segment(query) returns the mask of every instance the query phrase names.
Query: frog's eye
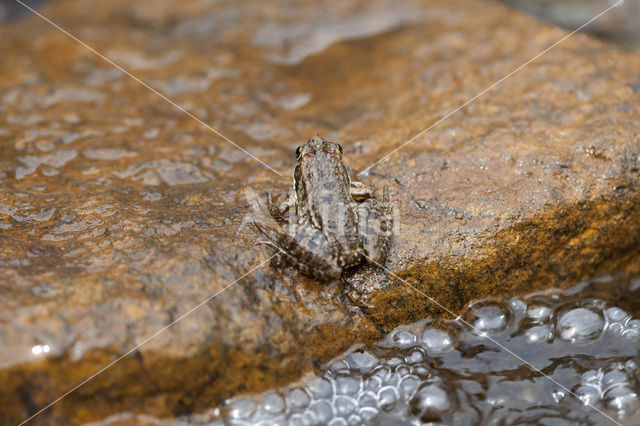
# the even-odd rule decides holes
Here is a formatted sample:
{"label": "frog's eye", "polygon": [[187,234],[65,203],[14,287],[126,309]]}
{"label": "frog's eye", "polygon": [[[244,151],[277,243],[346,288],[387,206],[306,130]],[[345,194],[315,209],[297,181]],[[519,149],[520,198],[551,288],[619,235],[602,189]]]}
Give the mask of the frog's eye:
{"label": "frog's eye", "polygon": [[343,150],[340,144],[336,144],[340,152],[341,155],[343,152]]}
{"label": "frog's eye", "polygon": [[296,150],[296,155],[297,159],[300,159],[300,155],[302,146],[298,146]]}

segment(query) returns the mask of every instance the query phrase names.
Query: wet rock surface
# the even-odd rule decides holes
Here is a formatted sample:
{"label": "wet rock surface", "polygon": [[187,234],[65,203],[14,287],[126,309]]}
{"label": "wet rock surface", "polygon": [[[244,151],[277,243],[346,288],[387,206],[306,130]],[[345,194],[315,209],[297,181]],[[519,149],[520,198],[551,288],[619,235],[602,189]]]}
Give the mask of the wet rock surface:
{"label": "wet rock surface", "polygon": [[[288,191],[296,146],[314,133],[341,142],[352,171],[360,171],[564,36],[564,32],[493,2],[277,2],[243,8],[237,2],[87,2],[62,0],[41,9],[47,16],[244,147],[282,175],[272,172],[37,17],[0,27],[0,50],[5,65],[0,72],[0,397],[4,406],[1,423],[22,420],[242,276],[239,281],[35,419],[36,423],[80,423],[125,409],[169,416],[206,409],[236,394],[285,384],[358,342],[372,342],[396,326],[440,313],[428,300],[382,270],[365,266],[345,274],[345,281],[321,284],[290,269],[260,268],[243,277],[265,258],[266,250],[254,247],[256,236],[241,224],[247,212],[246,186],[259,193]],[[388,185],[399,214],[399,227],[386,268],[455,313],[480,296],[507,296],[571,282],[626,264],[639,245],[638,208],[640,58],[583,35],[574,36],[361,176],[378,187]],[[599,321],[594,317],[587,330],[572,328],[570,312],[560,327],[568,340],[590,339]],[[495,318],[485,324],[491,329],[505,327],[509,318]]]}

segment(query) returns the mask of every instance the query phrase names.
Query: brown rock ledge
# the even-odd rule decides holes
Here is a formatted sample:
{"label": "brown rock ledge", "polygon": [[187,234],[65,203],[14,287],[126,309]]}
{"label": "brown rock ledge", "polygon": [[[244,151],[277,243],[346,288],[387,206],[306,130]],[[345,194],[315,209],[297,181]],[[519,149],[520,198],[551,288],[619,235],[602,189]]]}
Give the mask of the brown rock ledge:
{"label": "brown rock ledge", "polygon": [[[394,148],[564,36],[565,32],[491,1],[369,2],[264,2],[250,10],[237,2],[156,1],[150,2],[60,0],[42,12],[254,153],[285,175],[278,177],[34,16],[0,27],[0,180],[0,424],[13,424],[28,416],[258,264],[265,253],[254,247],[255,235],[239,226],[246,212],[244,187],[273,192],[286,191],[297,145],[316,132],[341,142],[353,170],[362,170]],[[538,288],[570,284],[601,271],[622,268],[639,249],[640,58],[582,34],[569,39],[373,169],[367,180],[379,186],[388,185],[399,211],[401,227],[386,267],[456,312],[472,299],[519,294]],[[259,269],[33,420],[35,424],[80,423],[126,409],[166,416],[208,408],[234,394],[284,384],[357,342],[374,340],[382,330],[438,312],[423,298],[380,270],[364,267],[347,274],[343,283],[319,284],[290,270]]]}

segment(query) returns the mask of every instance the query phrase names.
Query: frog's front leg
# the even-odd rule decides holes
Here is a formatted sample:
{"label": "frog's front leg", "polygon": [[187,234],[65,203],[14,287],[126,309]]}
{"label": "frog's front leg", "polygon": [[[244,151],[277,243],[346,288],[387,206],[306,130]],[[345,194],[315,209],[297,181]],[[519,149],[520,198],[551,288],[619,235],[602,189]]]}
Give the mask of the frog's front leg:
{"label": "frog's front leg", "polygon": [[282,255],[287,262],[295,266],[307,275],[326,280],[335,279],[340,277],[342,270],[338,265],[336,261],[329,253],[329,242],[320,231],[308,224],[301,225],[293,223],[280,227],[275,227],[264,223],[255,222],[256,227]]}
{"label": "frog's front leg", "polygon": [[295,205],[294,192],[290,191],[286,196],[277,196],[274,201],[274,197],[269,193],[267,193],[267,198],[266,205],[267,209],[272,217],[277,220],[285,220],[287,216],[290,212],[294,212],[295,208],[293,206]]}
{"label": "frog's front leg", "polygon": [[389,195],[386,186],[384,190],[383,200],[369,199],[358,205],[358,229],[364,251],[368,262],[374,264],[382,264],[385,262],[389,249],[393,231],[393,219],[392,208],[389,202]]}

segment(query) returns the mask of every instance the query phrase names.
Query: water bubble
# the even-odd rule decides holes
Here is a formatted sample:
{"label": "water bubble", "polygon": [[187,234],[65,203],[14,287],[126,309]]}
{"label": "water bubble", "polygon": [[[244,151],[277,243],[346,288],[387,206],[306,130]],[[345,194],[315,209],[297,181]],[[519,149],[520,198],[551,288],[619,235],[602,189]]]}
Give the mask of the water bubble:
{"label": "water bubble", "polygon": [[630,360],[625,361],[623,365],[623,368],[628,372],[633,375],[638,367],[637,364],[633,359],[628,359]]}
{"label": "water bubble", "polygon": [[406,366],[401,366],[399,369],[399,373],[394,371],[393,373],[389,375],[387,379],[383,382],[383,387],[386,386],[396,386],[404,375],[406,375],[410,374],[411,370],[405,365]]}
{"label": "water bubble", "polygon": [[542,321],[551,316],[552,310],[549,306],[538,304],[531,304],[527,310],[527,317],[528,317],[536,321]]}
{"label": "water bubble", "polygon": [[359,416],[363,419],[364,423],[368,423],[372,420],[377,416],[378,416],[379,412],[376,408],[372,407],[363,407],[358,410],[358,412]]}
{"label": "water bubble", "polygon": [[623,335],[625,331],[625,329],[624,325],[618,322],[609,323],[609,324],[607,328],[607,331],[613,335]]}
{"label": "water bubble", "polygon": [[452,410],[454,405],[448,393],[437,384],[423,384],[412,399],[410,403],[410,414],[416,417],[423,422],[428,422],[441,421],[444,414]]}
{"label": "water bubble", "polygon": [[602,384],[606,389],[610,388],[614,386],[618,386],[622,384],[626,384],[629,380],[627,375],[623,371],[619,370],[612,370],[612,371],[605,373],[602,379]]}
{"label": "water bubble", "polygon": [[599,390],[597,387],[590,385],[583,385],[578,388],[575,392],[582,401],[586,404],[593,404],[597,402],[601,399],[601,395]]}
{"label": "water bubble", "polygon": [[299,388],[295,388],[291,390],[287,396],[287,405],[293,410],[301,410],[307,407],[310,401],[309,395],[303,390]]}
{"label": "water bubble", "polygon": [[357,350],[350,353],[347,357],[348,361],[352,368],[362,373],[366,373],[370,371],[373,367],[377,365],[379,361],[372,353],[364,350]]}
{"label": "water bubble", "polygon": [[270,392],[264,396],[262,402],[262,406],[265,411],[271,414],[279,414],[284,412],[285,408],[285,402],[282,396],[274,392]]}
{"label": "water bubble", "polygon": [[385,340],[388,345],[399,348],[407,348],[415,345],[417,340],[417,336],[408,331],[401,328],[397,328],[390,333]]}
{"label": "water bubble", "polygon": [[602,313],[582,307],[578,307],[561,313],[558,317],[556,328],[557,333],[561,339],[574,343],[590,343],[595,341],[600,338],[604,330],[606,324]]}
{"label": "water bubble", "polygon": [[377,376],[372,376],[374,377],[370,377],[364,382],[363,387],[363,389],[369,391],[377,392],[383,384],[383,379]]}
{"label": "water bubble", "polygon": [[392,367],[404,364],[404,360],[401,358],[397,357],[393,357],[388,359],[385,361],[385,364]]}
{"label": "water bubble", "polygon": [[628,316],[628,314],[623,310],[617,307],[612,307],[605,310],[605,315],[608,320],[612,322],[621,322],[625,320]]}
{"label": "water bubble", "polygon": [[526,310],[527,306],[527,304],[523,301],[519,299],[514,299],[510,300],[509,305],[514,312],[518,313],[522,313]]}
{"label": "water bubble", "polygon": [[254,402],[247,399],[240,399],[231,403],[228,409],[229,416],[234,419],[246,419],[253,415],[256,409],[256,405]]}
{"label": "water bubble", "polygon": [[334,362],[330,365],[329,370],[335,374],[343,373],[347,373],[350,371],[350,367],[347,361],[345,360],[340,360],[335,362]]}
{"label": "water bubble", "polygon": [[401,397],[405,400],[410,400],[418,388],[422,380],[418,376],[412,375],[408,376],[403,378],[399,384],[398,388],[400,392]]}
{"label": "water bubble", "polygon": [[328,401],[324,400],[312,401],[307,411],[312,412],[315,416],[318,423],[323,424],[327,423],[334,415],[333,407]]}
{"label": "water bubble", "polygon": [[465,321],[473,327],[475,334],[497,335],[505,331],[510,325],[513,319],[513,315],[510,309],[504,303],[489,301],[481,301],[470,306],[465,314]]}
{"label": "water bubble", "polygon": [[399,365],[394,369],[394,373],[392,377],[395,379],[393,380],[388,380],[388,382],[396,382],[396,377],[394,376],[397,376],[397,381],[398,381],[403,377],[409,375],[411,371],[409,366],[407,365]]}
{"label": "water bubble", "polygon": [[377,407],[378,403],[378,399],[377,395],[378,394],[371,391],[365,391],[358,395],[358,402],[360,406],[366,406]]}
{"label": "water bubble", "polygon": [[429,376],[430,374],[430,370],[426,367],[423,365],[417,365],[411,367],[411,373],[420,377],[425,378]]}
{"label": "water bubble", "polygon": [[336,396],[333,402],[333,405],[336,416],[345,417],[349,416],[350,414],[354,412],[357,407],[357,402],[352,398],[344,395]]}
{"label": "water bubble", "polygon": [[640,341],[640,320],[636,319],[632,319],[626,323],[625,328],[622,334],[627,338],[634,341]]}
{"label": "water bubble", "polygon": [[627,409],[636,404],[638,400],[636,392],[632,390],[628,385],[614,387],[605,393],[605,399],[607,407],[613,409],[622,410]]}
{"label": "water bubble", "polygon": [[381,365],[376,367],[372,370],[372,372],[369,378],[373,378],[375,377],[379,378],[382,382],[388,380],[392,373],[391,369],[389,366],[385,365]]}
{"label": "water bubble", "polygon": [[290,416],[288,424],[290,425],[288,426],[306,426],[310,424],[314,424],[306,418],[305,418],[303,414],[299,413],[294,413],[294,414]]}
{"label": "water bubble", "polygon": [[442,353],[447,352],[454,348],[455,344],[455,340],[450,333],[444,330],[432,327],[426,327],[422,333],[422,338],[423,346],[431,353]]}
{"label": "water bubble", "polygon": [[363,424],[362,423],[362,419],[359,415],[355,414],[352,414],[348,419],[348,424],[354,426]]}
{"label": "water bubble", "polygon": [[348,424],[346,420],[343,418],[339,417],[331,420],[328,424],[328,426],[348,426]]}
{"label": "water bubble", "polygon": [[335,377],[335,382],[336,392],[339,394],[349,395],[353,395],[357,394],[361,386],[361,382],[360,377],[356,378],[350,375],[340,374]]}
{"label": "water bubble", "polygon": [[387,386],[380,389],[378,393],[379,406],[382,411],[390,411],[394,409],[399,397],[398,393],[396,388],[392,386]]}
{"label": "water bubble", "polygon": [[589,370],[581,375],[581,383],[599,383],[601,375],[601,373],[597,370]]}
{"label": "water bubble", "polygon": [[409,364],[414,364],[421,363],[425,361],[426,357],[424,353],[420,348],[415,348],[417,349],[412,350],[405,359],[405,362]]}
{"label": "water bubble", "polygon": [[333,394],[333,386],[331,382],[325,378],[321,378],[315,377],[307,383],[306,389],[314,396],[318,398],[330,398]]}
{"label": "water bubble", "polygon": [[545,324],[543,325],[538,325],[531,327],[525,331],[525,336],[528,343],[534,343],[547,342],[553,338],[553,331],[551,326]]}

